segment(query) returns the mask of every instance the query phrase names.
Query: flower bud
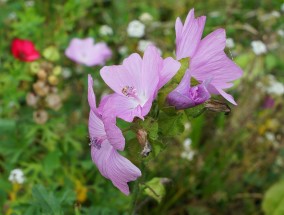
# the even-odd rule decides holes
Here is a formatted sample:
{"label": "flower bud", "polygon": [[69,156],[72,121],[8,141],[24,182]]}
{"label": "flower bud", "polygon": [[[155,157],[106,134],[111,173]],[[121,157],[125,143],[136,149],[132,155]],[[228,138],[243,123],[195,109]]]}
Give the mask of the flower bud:
{"label": "flower bud", "polygon": [[44,110],[38,110],[37,112],[36,110],[33,114],[33,117],[34,121],[38,124],[44,124],[48,119],[48,113]]}
{"label": "flower bud", "polygon": [[205,101],[205,106],[207,109],[208,110],[215,112],[225,112],[226,115],[228,115],[231,111],[230,107],[225,103],[217,100],[212,100],[212,99],[210,100],[206,102]]}

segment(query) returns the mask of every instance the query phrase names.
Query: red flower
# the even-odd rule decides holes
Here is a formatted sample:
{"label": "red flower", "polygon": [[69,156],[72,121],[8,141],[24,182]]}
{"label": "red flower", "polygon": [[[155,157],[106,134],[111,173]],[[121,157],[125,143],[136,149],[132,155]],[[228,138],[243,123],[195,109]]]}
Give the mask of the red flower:
{"label": "red flower", "polygon": [[29,62],[34,61],[40,57],[40,56],[39,52],[35,49],[34,45],[31,41],[27,40],[17,39],[17,38],[12,41],[11,50],[14,57],[22,61]]}

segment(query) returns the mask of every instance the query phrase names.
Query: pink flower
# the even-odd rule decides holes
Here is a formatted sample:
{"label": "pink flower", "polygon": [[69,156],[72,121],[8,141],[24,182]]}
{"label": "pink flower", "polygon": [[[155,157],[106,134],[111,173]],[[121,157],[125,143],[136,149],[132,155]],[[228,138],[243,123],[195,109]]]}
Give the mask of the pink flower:
{"label": "pink flower", "polygon": [[187,70],[183,78],[177,88],[170,93],[169,94],[167,98],[169,105],[174,106],[177,110],[189,108],[201,104],[207,100],[211,97],[206,87],[207,87],[208,83],[205,82],[196,86],[192,87],[190,87],[190,79],[191,79],[189,70]]}
{"label": "pink flower", "polygon": [[65,52],[65,55],[69,58],[77,63],[86,65],[87,66],[104,65],[107,60],[112,56],[112,52],[108,46],[104,43],[102,42],[94,44],[94,42],[93,38],[91,38],[81,39],[75,38],[71,40],[71,41]]}
{"label": "pink flower", "polygon": [[194,9],[191,9],[188,14],[184,24],[183,26],[181,19],[177,18],[175,26],[176,34],[176,58],[179,60],[183,58],[189,57],[193,56],[198,46],[201,39],[206,19],[205,15],[197,18],[194,18]]}
{"label": "pink flower", "polygon": [[[101,174],[106,178],[112,181],[113,185],[117,187],[120,191],[127,195],[129,194],[129,188],[127,183],[136,179],[141,176],[141,171],[127,159],[119,154],[116,150],[123,150],[125,140],[119,128],[110,120],[107,125],[103,122],[101,112],[101,107],[97,108],[96,105],[96,98],[92,88],[93,82],[92,78],[89,74],[88,79],[88,99],[91,110],[90,109],[89,122],[89,130],[92,160],[97,166]],[[116,143],[121,143],[119,144],[112,144],[108,136],[111,135],[113,139],[117,139]],[[105,105],[102,102],[101,105]]]}
{"label": "pink flower", "polygon": [[203,16],[196,19],[194,17],[194,10],[192,9],[189,13],[183,27],[179,17],[176,22],[176,55],[178,60],[186,57],[190,57],[190,67],[189,67],[192,78],[193,77],[201,83],[211,80],[206,88],[210,94],[220,94],[231,103],[236,105],[236,103],[231,95],[225,92],[224,90],[233,86],[232,81],[239,79],[242,75],[242,70],[231,60],[225,54],[224,50],[226,43],[226,37],[224,29],[218,29],[211,33],[203,39],[201,39],[206,18]]}
{"label": "pink flower", "polygon": [[242,75],[242,71],[240,67],[235,64],[232,60],[228,58],[224,51],[226,43],[226,35],[224,29],[218,29],[208,35],[203,39],[201,41],[194,55],[190,61],[190,67],[191,75],[197,80],[201,83],[202,81],[211,80],[207,88],[210,94],[220,94],[227,100],[233,104],[236,105],[234,98],[229,94],[224,91],[224,89],[227,89],[233,86],[232,81],[239,79]]}
{"label": "pink flower", "polygon": [[158,90],[168,82],[177,72],[180,66],[179,62],[170,57],[163,59],[160,57],[158,49],[151,45],[147,47],[147,48],[142,59],[138,54],[134,53],[124,60],[122,65],[110,66],[106,66],[101,69],[101,75],[106,84],[115,91],[105,106],[104,114],[109,115],[114,115],[129,122],[133,121],[134,117],[138,117],[142,119],[147,115],[157,94]]}

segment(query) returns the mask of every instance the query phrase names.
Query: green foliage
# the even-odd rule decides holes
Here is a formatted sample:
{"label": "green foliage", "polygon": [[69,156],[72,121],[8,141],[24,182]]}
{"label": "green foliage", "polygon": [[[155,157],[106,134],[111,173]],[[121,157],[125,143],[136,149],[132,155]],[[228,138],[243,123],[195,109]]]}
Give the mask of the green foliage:
{"label": "green foliage", "polygon": [[266,191],[263,202],[262,203],[262,207],[266,215],[280,215],[284,213],[284,181],[281,181],[275,184]]}
{"label": "green foliage", "polygon": [[153,178],[149,181],[144,184],[140,185],[141,187],[141,189],[143,189],[145,194],[153,198],[158,202],[160,203],[165,195],[166,194],[166,190],[164,184],[162,183],[163,179],[161,178],[156,177],[154,178]]}
{"label": "green foliage", "polygon": [[167,115],[167,114],[162,112],[160,115],[158,123],[159,123],[159,130],[164,137],[168,137],[180,135],[184,130],[184,123],[186,119],[184,114],[182,113],[184,112],[177,112],[176,114],[172,115]]}
{"label": "green foliage", "polygon": [[60,59],[60,54],[57,49],[57,48],[53,46],[51,46],[47,47],[45,50],[44,48],[43,55],[47,60],[54,62],[52,61],[56,61]]}
{"label": "green foliage", "polygon": [[[48,1],[20,1],[0,1],[0,150],[0,214],[75,214],[79,215],[108,214],[128,214],[134,191],[134,182],[129,183],[131,195],[125,196],[101,175],[91,159],[88,132],[87,74],[91,73],[94,78],[97,103],[109,90],[99,75],[100,66],[90,68],[76,64],[65,57],[64,52],[71,39],[91,37],[97,42],[106,42],[113,52],[113,57],[107,64],[120,64],[127,55],[136,52],[142,52],[138,48],[140,39],[127,37],[127,25],[134,19],[139,20],[141,15],[146,12],[152,16],[153,21],[144,23],[146,31],[143,39],[153,41],[162,51],[162,57],[174,57],[175,43],[174,22],[178,16],[184,21],[189,9],[194,7],[196,16],[207,15],[203,37],[217,28],[224,28],[228,38],[234,39],[235,47],[224,49],[228,56],[244,70],[244,76],[228,91],[236,100],[239,106],[232,106],[230,115],[208,111],[201,105],[185,110],[177,111],[166,103],[167,95],[178,85],[190,63],[190,58],[181,59],[181,68],[173,79],[158,92],[158,96],[145,120],[135,120],[134,124],[117,119],[117,125],[122,129],[126,142],[126,150],[120,153],[128,158],[140,168],[141,162],[146,165],[138,182],[141,189],[136,202],[136,214],[189,214],[198,215],[233,214],[283,214],[283,181],[273,185],[275,181],[283,178],[283,96],[267,92],[272,74],[279,83],[283,83],[283,37],[280,30],[283,29],[282,2],[277,0],[249,1],[171,1],[134,1],[122,0],[118,1],[88,0]],[[27,63],[17,60],[11,55],[10,44],[15,37],[32,40],[42,57],[35,62]],[[56,80],[56,85],[50,85],[47,95],[56,94],[61,98],[61,107],[57,109],[48,108],[46,96],[38,96],[34,90],[41,69],[48,72],[46,79],[52,74]],[[147,131],[147,139],[152,148],[149,156],[144,157],[140,154],[143,149],[135,136],[138,128]],[[26,181],[22,184],[11,183],[8,179],[11,171],[17,168],[23,169]],[[251,45],[252,40],[263,40],[269,52],[259,55],[254,54]],[[40,125],[35,121],[37,110],[47,111],[48,120]],[[113,35],[107,36],[99,34],[101,25],[109,25],[113,30]],[[27,102],[29,93],[36,94],[40,101],[35,107]],[[268,97],[274,100],[273,108],[263,108]],[[171,183],[166,190],[161,181],[162,177],[170,178]],[[188,151],[195,153],[191,160],[182,155]],[[118,52],[124,45],[129,51],[123,54]],[[198,81],[191,79],[191,85],[196,85]],[[192,143],[188,146],[188,137]],[[221,96],[216,95],[220,101]]]}

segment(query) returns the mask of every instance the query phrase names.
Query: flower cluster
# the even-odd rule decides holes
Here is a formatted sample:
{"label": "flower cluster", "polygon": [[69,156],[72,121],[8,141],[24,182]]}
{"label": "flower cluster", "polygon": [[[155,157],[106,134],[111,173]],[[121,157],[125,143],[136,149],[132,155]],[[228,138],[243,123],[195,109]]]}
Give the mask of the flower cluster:
{"label": "flower cluster", "polygon": [[[232,96],[223,91],[233,85],[231,82],[241,77],[242,71],[234,62],[227,57],[224,51],[226,43],[226,37],[224,29],[217,29],[203,39],[201,39],[206,18],[205,16],[194,18],[194,9],[189,12],[184,25],[178,17],[176,24],[176,59],[169,57],[165,59],[162,58],[158,49],[152,44],[148,45],[144,53],[143,57],[136,53],[132,54],[123,61],[122,65],[106,66],[100,70],[100,74],[105,83],[115,92],[104,97],[97,108],[96,98],[93,88],[93,81],[90,75],[88,77],[88,100],[90,108],[89,121],[89,131],[92,160],[97,166],[102,175],[112,181],[115,186],[127,196],[129,193],[129,188],[127,183],[136,179],[141,176],[141,172],[137,167],[124,157],[117,151],[123,151],[125,146],[125,140],[121,131],[116,124],[116,118],[122,119],[128,122],[133,122],[134,118],[139,118],[143,120],[150,110],[159,90],[172,79],[181,67],[180,59],[189,58],[190,63],[178,87],[168,95],[168,103],[178,109],[183,109],[192,107],[207,101],[211,96],[211,94],[220,94],[231,103],[236,104]],[[135,28],[136,33],[139,23],[132,23],[128,28],[129,33]],[[191,76],[200,83],[195,86],[191,86],[190,82]],[[137,37],[143,34],[141,27],[141,32],[132,35]]]}

